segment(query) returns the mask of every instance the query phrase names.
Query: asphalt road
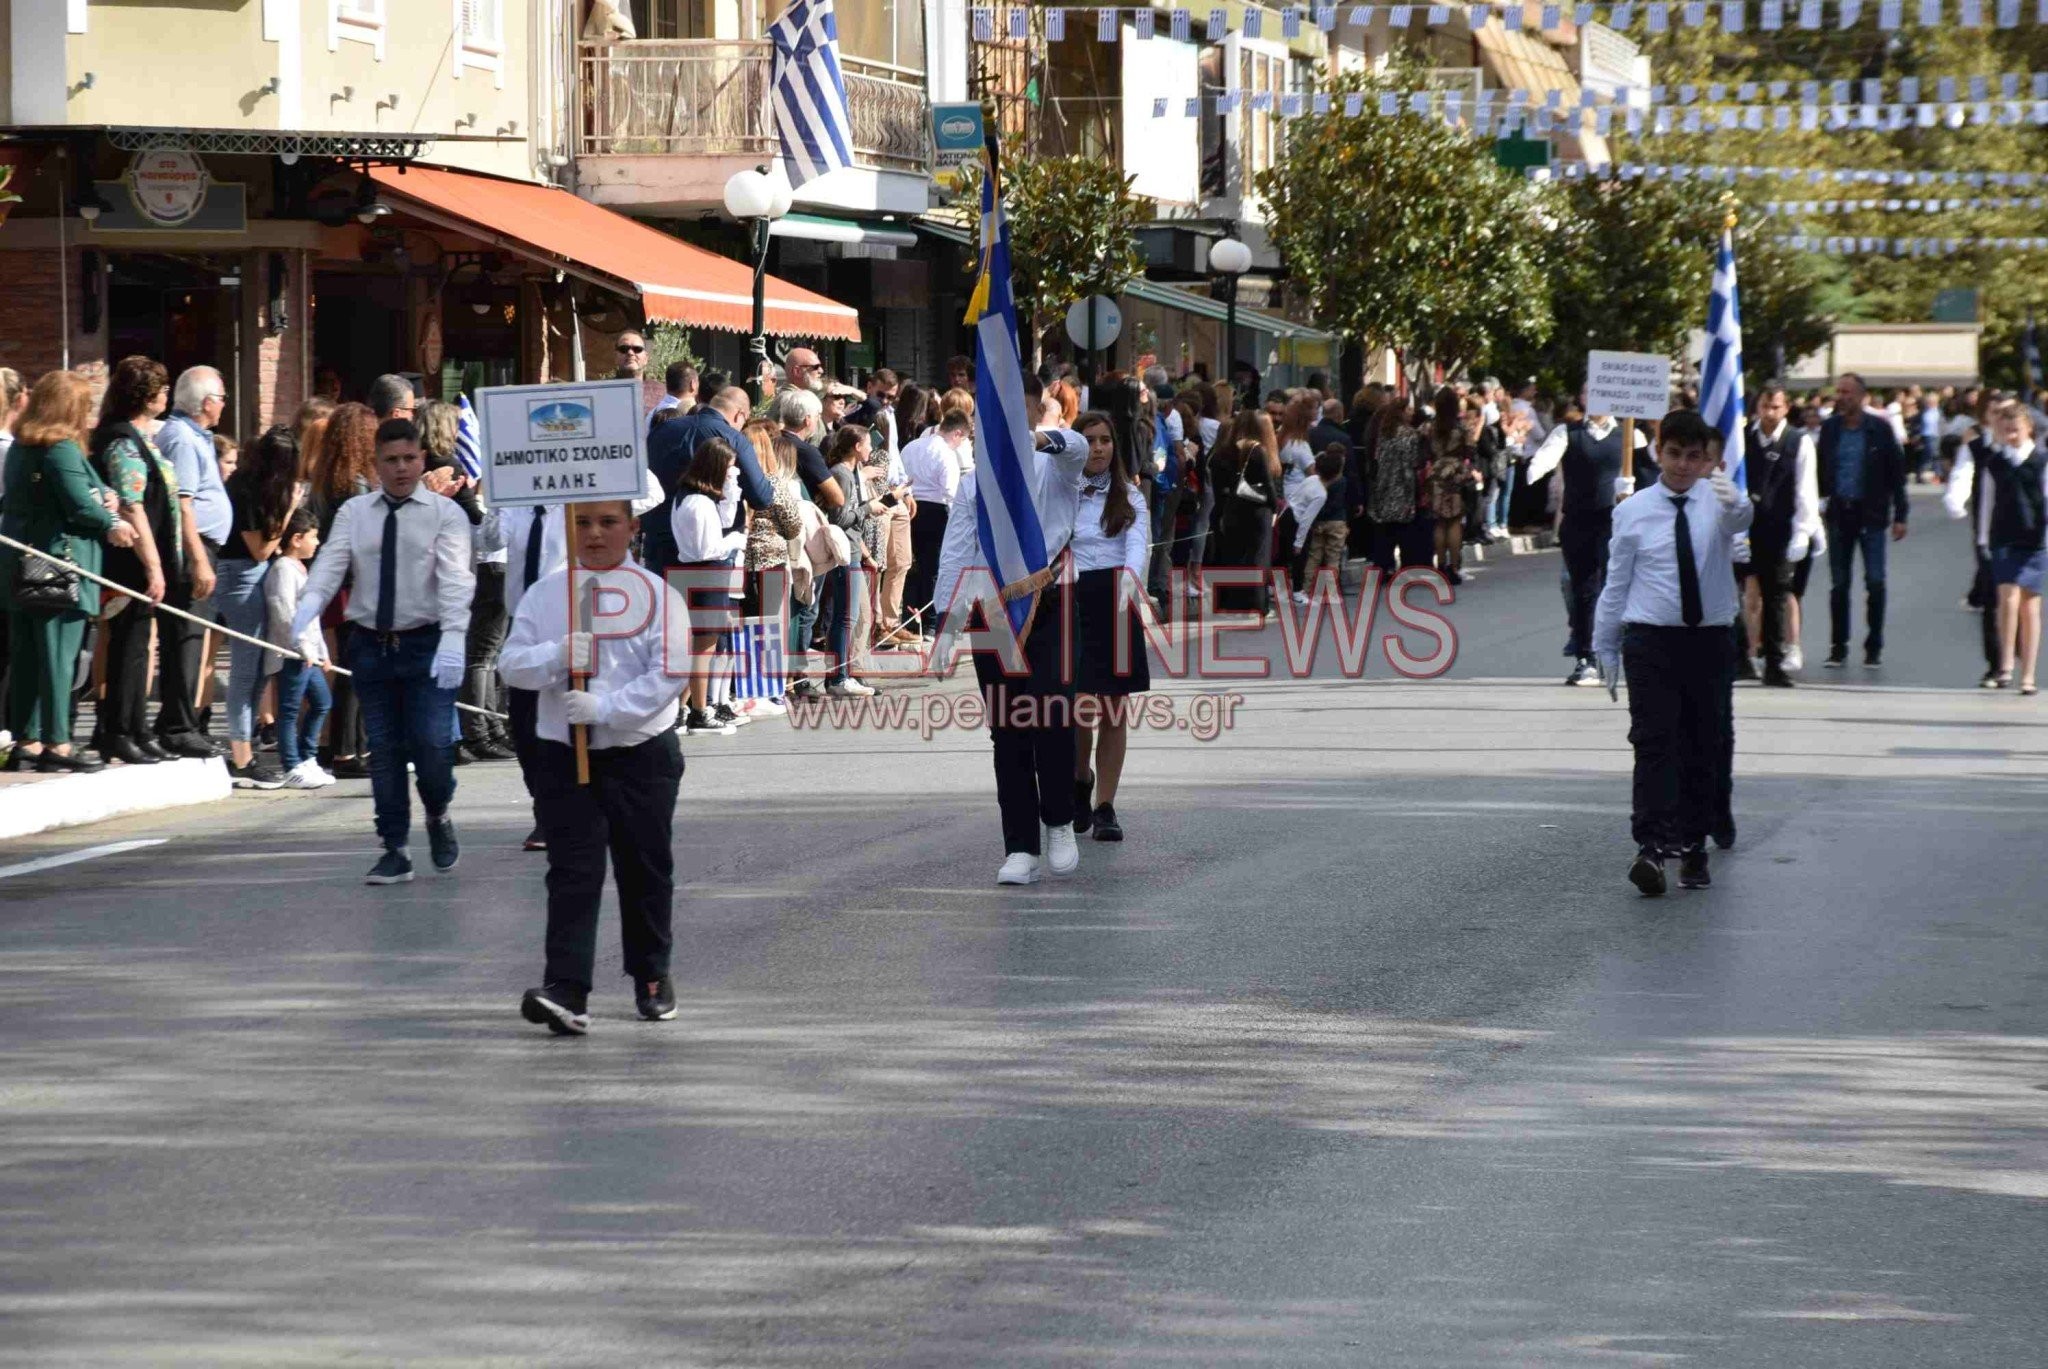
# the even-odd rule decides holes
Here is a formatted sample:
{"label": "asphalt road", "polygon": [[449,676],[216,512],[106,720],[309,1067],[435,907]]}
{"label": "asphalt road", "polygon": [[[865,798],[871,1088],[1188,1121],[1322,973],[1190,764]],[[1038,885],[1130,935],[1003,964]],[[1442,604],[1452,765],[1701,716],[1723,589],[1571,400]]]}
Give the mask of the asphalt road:
{"label": "asphalt road", "polygon": [[[1032,1364],[1998,1366],[2048,1364],[2048,978],[2042,909],[2043,704],[1979,692],[1966,543],[1926,502],[1894,565],[1893,644],[1883,671],[1811,672],[1799,691],[1739,691],[1739,849],[1716,860],[1714,889],[1646,902],[1628,887],[1625,711],[1596,690],[1565,690],[1554,554],[1489,562],[1460,595],[1458,665],[1442,680],[1308,678],[1244,684],[1233,729],[1206,745],[1169,732],[1134,741],[1120,849],[1085,842],[1077,878],[1002,892],[985,739],[792,730],[777,722],[690,742],[681,820],[677,1022],[639,1024],[622,979],[600,984],[591,1036],[559,1041],[517,1020],[517,994],[537,973],[543,891],[510,767],[463,770],[459,871],[372,890],[366,785],[268,796],[0,845],[0,1364],[1027,1365]],[[107,842],[165,842],[24,875],[7,867]],[[1824,582],[1810,595],[1809,655],[1825,640]]]}

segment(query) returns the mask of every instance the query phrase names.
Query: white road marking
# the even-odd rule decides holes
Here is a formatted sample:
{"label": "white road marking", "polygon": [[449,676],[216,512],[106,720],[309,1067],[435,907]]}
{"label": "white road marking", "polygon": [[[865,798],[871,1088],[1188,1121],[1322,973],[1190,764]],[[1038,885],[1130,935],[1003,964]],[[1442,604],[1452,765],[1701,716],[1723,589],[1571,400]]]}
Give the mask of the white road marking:
{"label": "white road marking", "polygon": [[64,854],[42,858],[0,868],[0,879],[30,874],[103,857],[166,844],[167,839],[140,839],[85,848]]}

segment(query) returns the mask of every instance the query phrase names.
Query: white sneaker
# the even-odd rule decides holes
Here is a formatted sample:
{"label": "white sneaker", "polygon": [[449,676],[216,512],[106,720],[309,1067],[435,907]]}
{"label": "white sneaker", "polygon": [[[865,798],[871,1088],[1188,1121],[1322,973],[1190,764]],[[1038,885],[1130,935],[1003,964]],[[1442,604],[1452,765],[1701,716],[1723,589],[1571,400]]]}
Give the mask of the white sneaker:
{"label": "white sneaker", "polygon": [[307,760],[301,762],[286,775],[283,787],[297,789],[317,789],[333,782],[333,778],[320,769],[315,761]]}
{"label": "white sneaker", "polygon": [[1041,877],[1041,863],[1038,857],[1019,852],[1008,856],[999,871],[997,878],[998,885],[1028,885],[1038,883]]}
{"label": "white sneaker", "polygon": [[310,759],[302,763],[310,766],[320,782],[319,787],[326,787],[338,783],[338,777],[319,765],[316,760]]}
{"label": "white sneaker", "polygon": [[1046,864],[1053,874],[1062,876],[1073,873],[1079,867],[1078,847],[1071,825],[1043,828],[1046,853]]}
{"label": "white sneaker", "polygon": [[1204,592],[1202,588],[1194,584],[1190,584],[1186,590],[1186,597],[1192,601],[1199,601],[1203,598]]}
{"label": "white sneaker", "polygon": [[786,705],[771,699],[756,699],[748,702],[747,711],[750,716],[759,718],[784,716],[787,711]]}
{"label": "white sneaker", "polygon": [[1297,590],[1292,593],[1292,601],[1296,606],[1305,607],[1310,603],[1309,597],[1306,592]]}
{"label": "white sneaker", "polygon": [[876,691],[872,688],[851,677],[832,683],[827,688],[827,693],[843,697],[866,697],[874,695]]}
{"label": "white sneaker", "polygon": [[1797,672],[1803,670],[1803,652],[1799,646],[1795,645],[1786,648],[1783,654],[1783,668],[1789,672]]}

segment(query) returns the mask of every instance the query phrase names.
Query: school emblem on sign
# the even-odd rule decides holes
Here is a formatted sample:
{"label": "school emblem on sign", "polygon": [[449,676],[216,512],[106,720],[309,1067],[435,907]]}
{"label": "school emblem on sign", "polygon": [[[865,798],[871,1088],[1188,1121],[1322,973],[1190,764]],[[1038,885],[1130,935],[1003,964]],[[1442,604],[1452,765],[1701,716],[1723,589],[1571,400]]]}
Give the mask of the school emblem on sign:
{"label": "school emblem on sign", "polygon": [[529,442],[541,442],[590,439],[595,433],[595,417],[591,403],[581,396],[568,399],[554,399],[537,402],[528,407]]}
{"label": "school emblem on sign", "polygon": [[124,176],[129,194],[139,213],[152,224],[169,227],[179,226],[198,216],[206,201],[211,178],[199,156],[184,148],[161,145],[137,153]]}

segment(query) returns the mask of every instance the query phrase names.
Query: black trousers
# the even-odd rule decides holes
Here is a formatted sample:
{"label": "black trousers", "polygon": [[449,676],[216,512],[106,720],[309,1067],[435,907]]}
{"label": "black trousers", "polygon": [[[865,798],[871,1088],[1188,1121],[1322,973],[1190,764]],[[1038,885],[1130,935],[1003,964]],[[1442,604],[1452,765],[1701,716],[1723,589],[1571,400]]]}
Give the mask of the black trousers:
{"label": "black trousers", "polygon": [[121,737],[135,742],[148,737],[146,717],[152,623],[170,624],[176,620],[165,614],[160,621],[152,606],[144,601],[128,600],[125,607],[107,622],[106,693],[99,716],[98,733],[100,746]]}
{"label": "black trousers", "polygon": [[636,746],[589,751],[590,784],[577,784],[574,747],[539,738],[532,745],[536,804],[547,843],[547,918],[545,982],[567,981],[588,989],[593,981],[597,933],[608,855],[618,892],[625,974],[638,982],[669,974],[673,901],[673,821],[684,764],[675,732],[669,731]]}
{"label": "black trousers", "polygon": [[1563,517],[1558,536],[1568,580],[1569,645],[1573,656],[1590,656],[1595,611],[1605,578],[1612,527],[1612,510],[1573,511]]}
{"label": "black trousers", "polygon": [[1980,548],[1976,554],[1976,572],[1969,598],[1972,603],[1981,605],[1980,622],[1981,644],[1987,671],[1995,672],[2000,668],[2001,656],[1998,622],[1997,593],[1988,554]]}
{"label": "black trousers", "polygon": [[972,659],[992,733],[997,794],[1006,853],[1041,854],[1041,823],[1052,827],[1073,823],[1076,739],[1073,717],[1074,687],[1065,652],[1067,605],[1066,587],[1057,584],[1043,592],[1025,649],[1029,675],[1007,676],[999,659],[983,652]]}
{"label": "black trousers", "polygon": [[1628,624],[1623,631],[1622,656],[1629,691],[1630,741],[1635,751],[1632,802],[1632,834],[1638,846],[1674,852],[1703,843],[1719,818],[1726,767],[1724,753],[1732,759],[1732,638],[1726,626],[1664,627]]}
{"label": "black trousers", "polygon": [[520,766],[524,783],[530,796],[534,798],[534,819],[536,828],[542,827],[536,775],[538,741],[536,731],[537,693],[506,685],[504,692],[510,743]]}
{"label": "black trousers", "polygon": [[[910,529],[912,562],[905,580],[904,603],[906,609],[924,610],[933,600],[937,571],[946,527],[950,514],[950,506],[932,501],[920,501],[912,518]],[[926,615],[927,631],[936,631]]]}
{"label": "black trousers", "polygon": [[1788,598],[1791,594],[1792,566],[1784,559],[1782,547],[1774,551],[1753,544],[1749,575],[1758,582],[1761,608],[1759,630],[1763,639],[1757,650],[1768,666],[1782,666]]}
{"label": "black trousers", "polygon": [[[479,708],[496,707],[495,669],[496,659],[510,626],[504,605],[505,567],[488,563],[475,566],[476,582],[466,643],[466,674],[459,701]],[[475,743],[497,735],[493,724],[481,715],[467,712],[459,714],[463,740]]]}
{"label": "black trousers", "polygon": [[[201,676],[201,655],[205,630],[201,625],[166,613],[160,617],[158,690],[160,705],[154,727],[157,737],[167,738],[197,732],[198,726],[195,701]],[[204,608],[195,611],[190,579],[169,581],[163,603],[170,607],[207,616]],[[217,565],[221,547],[205,542],[202,552],[210,557],[210,564]],[[203,554],[199,549],[187,548],[188,555]]]}

